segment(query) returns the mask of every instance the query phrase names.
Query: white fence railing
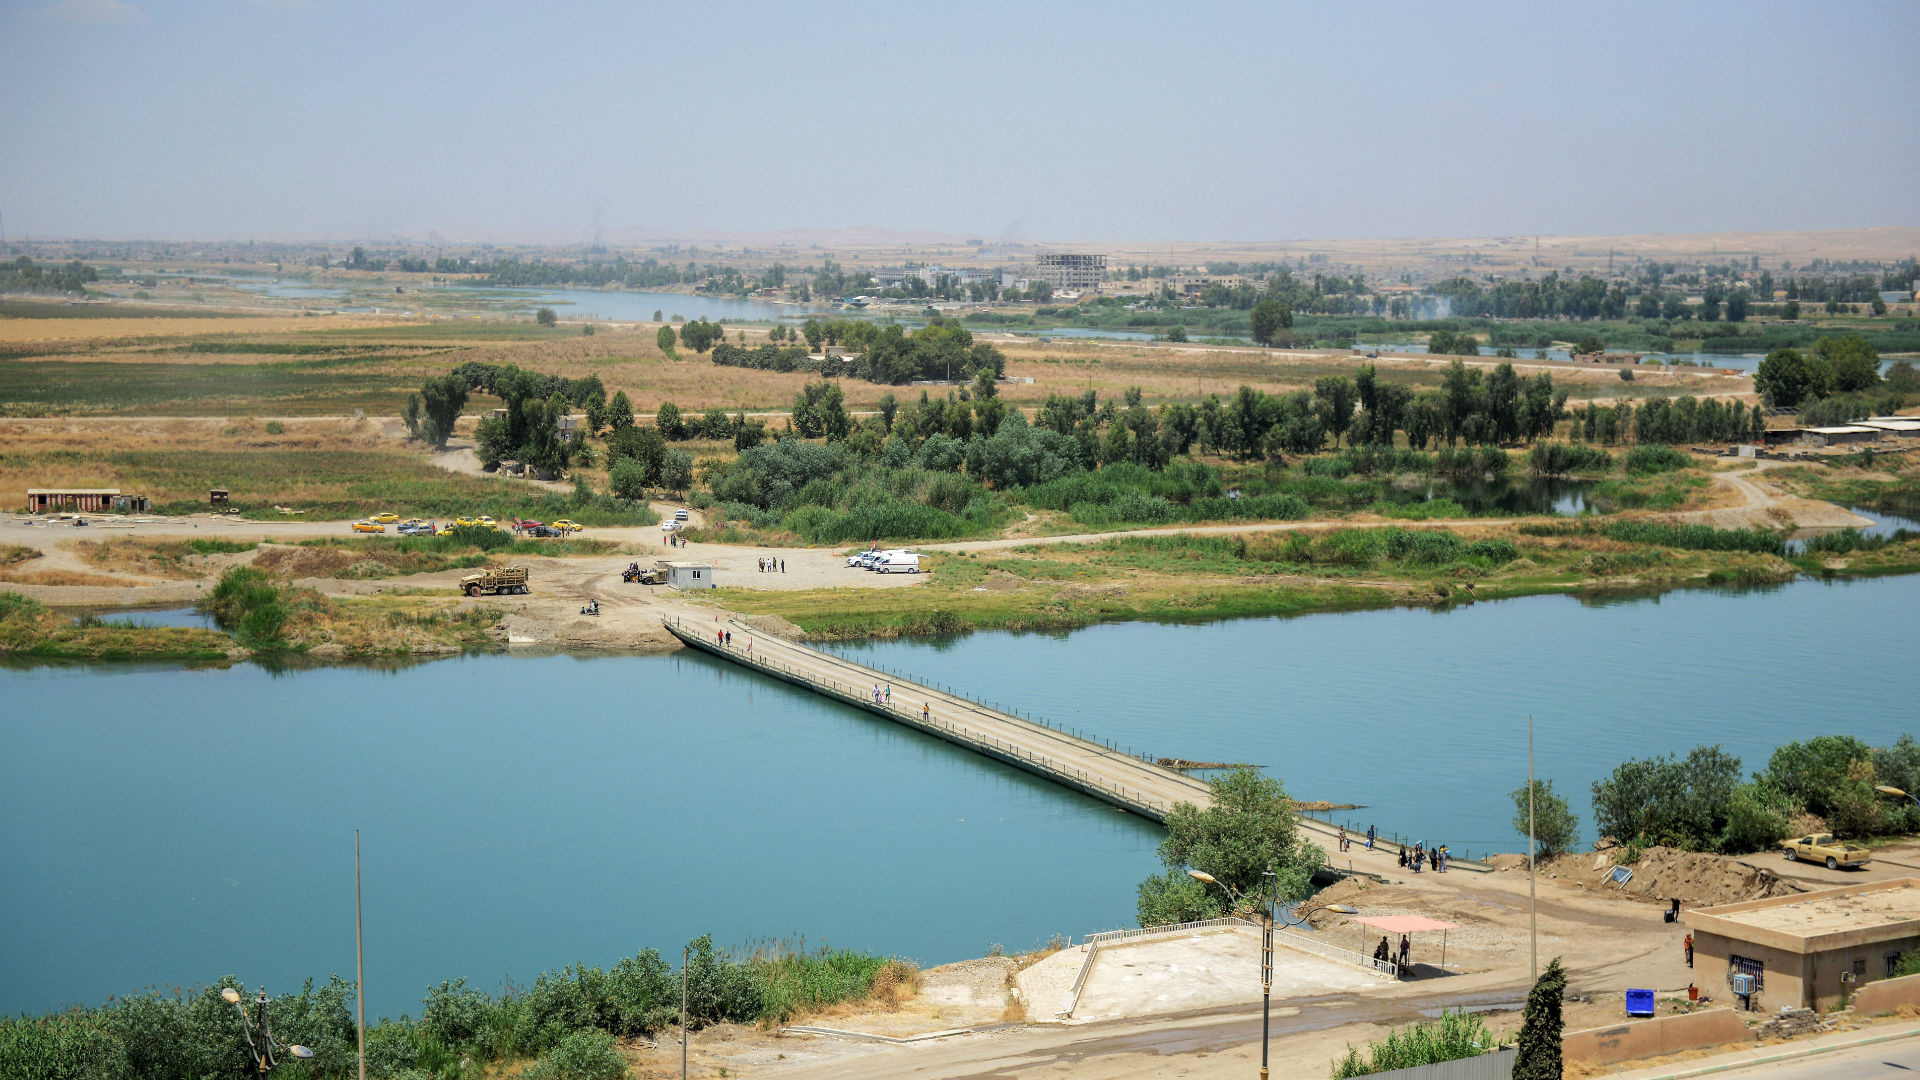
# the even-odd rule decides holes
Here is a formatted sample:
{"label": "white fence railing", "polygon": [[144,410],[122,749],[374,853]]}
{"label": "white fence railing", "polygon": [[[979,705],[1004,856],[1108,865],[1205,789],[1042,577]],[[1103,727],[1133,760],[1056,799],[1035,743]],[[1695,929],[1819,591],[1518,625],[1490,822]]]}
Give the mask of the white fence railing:
{"label": "white fence railing", "polygon": [[1087,935],[1083,940],[1083,946],[1094,945],[1106,945],[1135,938],[1161,934],[1176,933],[1198,929],[1230,925],[1242,925],[1258,927],[1259,923],[1237,916],[1229,916],[1220,918],[1131,929],[1106,931]]}
{"label": "white fence railing", "polygon": [[1274,929],[1276,941],[1301,950],[1343,963],[1372,971],[1390,978],[1398,978],[1398,967],[1393,961],[1382,961],[1368,955],[1333,945],[1311,936],[1300,934],[1276,925]]}

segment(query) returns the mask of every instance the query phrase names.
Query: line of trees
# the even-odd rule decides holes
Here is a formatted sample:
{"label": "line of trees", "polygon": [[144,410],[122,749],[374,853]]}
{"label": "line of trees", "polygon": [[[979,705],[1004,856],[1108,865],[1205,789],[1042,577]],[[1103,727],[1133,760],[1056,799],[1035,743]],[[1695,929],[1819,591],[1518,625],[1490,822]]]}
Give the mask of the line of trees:
{"label": "line of trees", "polygon": [[99,280],[98,268],[75,260],[63,265],[49,263],[43,266],[23,254],[10,263],[0,263],[0,292],[85,294],[85,285]]}
{"label": "line of trees", "polygon": [[1789,408],[1836,394],[1864,393],[1877,389],[1881,384],[1878,353],[1858,334],[1821,337],[1808,351],[1791,348],[1775,349],[1762,360],[1754,376],[1755,387],[1770,405]]}
{"label": "line of trees", "polygon": [[1699,746],[1682,758],[1671,755],[1626,761],[1592,787],[1594,822],[1599,834],[1631,846],[1664,845],[1688,850],[1737,854],[1770,848],[1787,836],[1824,829],[1846,838],[1920,831],[1920,805],[1883,796],[1875,785],[1920,791],[1920,744],[1907,734],[1888,747],[1874,748],[1851,736],[1829,735],[1786,744],[1773,752],[1764,770],[1742,779],[1740,760],[1716,746]]}

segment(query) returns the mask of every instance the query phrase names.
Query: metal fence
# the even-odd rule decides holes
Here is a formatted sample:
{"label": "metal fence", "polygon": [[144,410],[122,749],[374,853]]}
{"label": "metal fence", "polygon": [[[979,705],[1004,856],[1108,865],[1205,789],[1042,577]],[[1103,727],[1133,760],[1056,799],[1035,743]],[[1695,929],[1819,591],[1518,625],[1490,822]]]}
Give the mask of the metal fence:
{"label": "metal fence", "polygon": [[1107,931],[1090,934],[1083,939],[1083,946],[1094,945],[1107,945],[1135,938],[1229,925],[1242,925],[1258,928],[1260,923],[1238,916],[1229,916],[1212,919],[1139,928]]}
{"label": "metal fence", "polygon": [[1432,1064],[1370,1074],[1369,1080],[1511,1080],[1517,1054],[1516,1048],[1506,1048],[1484,1054]]}

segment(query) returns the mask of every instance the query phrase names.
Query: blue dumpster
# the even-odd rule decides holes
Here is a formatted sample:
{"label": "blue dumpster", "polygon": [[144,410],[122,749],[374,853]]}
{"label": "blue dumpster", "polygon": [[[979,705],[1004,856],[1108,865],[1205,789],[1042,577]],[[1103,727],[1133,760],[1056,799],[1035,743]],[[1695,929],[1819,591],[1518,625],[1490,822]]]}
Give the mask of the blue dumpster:
{"label": "blue dumpster", "polygon": [[1651,1017],[1655,1015],[1654,991],[1650,989],[1628,989],[1625,996],[1626,1004],[1626,1014],[1630,1017]]}

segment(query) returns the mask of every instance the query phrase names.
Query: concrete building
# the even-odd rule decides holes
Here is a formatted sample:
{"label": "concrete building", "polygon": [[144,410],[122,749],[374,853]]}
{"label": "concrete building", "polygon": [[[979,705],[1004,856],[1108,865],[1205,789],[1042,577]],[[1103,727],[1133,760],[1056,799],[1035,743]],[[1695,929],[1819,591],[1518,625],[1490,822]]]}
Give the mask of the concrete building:
{"label": "concrete building", "polygon": [[144,496],[122,494],[119,489],[52,489],[28,488],[27,493],[27,508],[29,513],[70,512],[130,512],[143,513],[150,511],[150,500]]}
{"label": "concrete building", "polygon": [[1884,432],[1891,436],[1901,438],[1920,438],[1920,418],[1908,417],[1890,416],[1888,417],[1871,417],[1858,422],[1859,426],[1871,427]]}
{"label": "concrete building", "polygon": [[1735,973],[1754,976],[1753,1005],[1758,1010],[1773,1011],[1781,1007],[1827,1008],[1865,983],[1890,976],[1901,954],[1920,945],[1920,878],[1903,878],[1692,910],[1683,917],[1694,935],[1697,981],[1730,989]]}
{"label": "concrete building", "polygon": [[672,588],[684,590],[711,589],[717,587],[716,570],[712,564],[689,562],[667,562],[666,566],[667,572],[667,584]]}
{"label": "concrete building", "polygon": [[1056,253],[1049,252],[1038,255],[1034,277],[1047,282],[1057,290],[1098,291],[1106,280],[1107,255]]}

